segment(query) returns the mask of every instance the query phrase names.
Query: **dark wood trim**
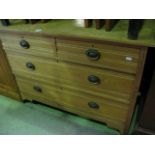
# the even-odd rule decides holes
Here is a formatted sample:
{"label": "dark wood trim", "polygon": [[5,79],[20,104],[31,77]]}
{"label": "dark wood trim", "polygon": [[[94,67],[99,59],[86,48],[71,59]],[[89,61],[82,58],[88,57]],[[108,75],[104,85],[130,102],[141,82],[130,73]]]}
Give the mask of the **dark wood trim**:
{"label": "dark wood trim", "polygon": [[134,82],[135,89],[134,89],[132,97],[131,96],[130,107],[128,111],[127,120],[128,121],[126,121],[124,133],[128,133],[128,131],[131,121],[133,115],[134,107],[135,109],[135,105],[137,98],[138,93],[137,95],[137,93],[140,88],[140,84],[142,79],[142,75],[144,68],[144,66],[147,54],[148,48],[142,48],[141,50],[144,52],[141,52],[141,56],[140,54],[141,60],[140,59],[141,63],[139,63],[139,65],[137,69],[136,77],[135,84]]}
{"label": "dark wood trim", "polygon": [[101,29],[105,23],[105,20],[101,19],[96,19],[96,21],[95,19],[96,29]]}
{"label": "dark wood trim", "polygon": [[105,30],[107,31],[111,31],[117,23],[118,21],[118,19],[105,19]]}
{"label": "dark wood trim", "polygon": [[143,26],[144,22],[144,20],[142,19],[129,19],[128,34],[128,38],[133,40],[137,40],[139,35],[139,33],[141,30]]}
{"label": "dark wood trim", "polygon": [[92,26],[93,22],[93,20],[91,19],[84,19],[84,24],[85,28],[88,28]]}
{"label": "dark wood trim", "polygon": [[9,26],[10,24],[10,23],[9,19],[1,19],[1,22],[3,26]]}
{"label": "dark wood trim", "polygon": [[138,126],[137,126],[133,134],[138,135],[155,135],[155,132],[151,130]]}

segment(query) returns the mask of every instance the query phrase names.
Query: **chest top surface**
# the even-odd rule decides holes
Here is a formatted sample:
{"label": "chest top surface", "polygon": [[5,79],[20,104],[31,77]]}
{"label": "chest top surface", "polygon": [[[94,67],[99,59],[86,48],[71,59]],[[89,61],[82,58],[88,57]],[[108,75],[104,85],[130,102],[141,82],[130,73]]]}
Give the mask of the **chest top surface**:
{"label": "chest top surface", "polygon": [[98,30],[94,27],[88,28],[84,28],[75,26],[75,21],[73,20],[52,20],[47,23],[28,24],[24,24],[22,20],[15,20],[13,24],[10,26],[4,26],[0,25],[0,37],[5,33],[19,33],[24,34],[28,33],[46,35],[44,36],[65,37],[71,37],[87,39],[93,39],[99,41],[107,41],[130,44],[131,45],[145,46],[150,47],[155,47],[155,20],[145,20],[142,30],[140,32],[138,40],[131,40],[127,38],[128,26],[128,20],[120,20],[111,32],[108,32],[103,29],[105,28]]}

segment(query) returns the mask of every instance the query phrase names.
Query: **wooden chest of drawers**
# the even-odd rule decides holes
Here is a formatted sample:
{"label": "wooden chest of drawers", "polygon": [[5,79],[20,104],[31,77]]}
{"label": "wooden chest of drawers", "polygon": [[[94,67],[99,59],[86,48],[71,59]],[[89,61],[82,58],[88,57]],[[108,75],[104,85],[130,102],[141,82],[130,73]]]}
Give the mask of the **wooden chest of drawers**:
{"label": "wooden chest of drawers", "polygon": [[13,72],[15,75],[22,98],[22,99],[35,100],[42,102],[51,106],[65,110],[79,115],[105,123],[110,127],[117,129],[122,133],[127,133],[129,127],[137,96],[145,59],[147,51],[147,47],[138,46],[134,46],[103,41],[99,41],[88,39],[73,38],[54,36],[25,33],[15,33],[2,33],[1,37],[5,51]]}

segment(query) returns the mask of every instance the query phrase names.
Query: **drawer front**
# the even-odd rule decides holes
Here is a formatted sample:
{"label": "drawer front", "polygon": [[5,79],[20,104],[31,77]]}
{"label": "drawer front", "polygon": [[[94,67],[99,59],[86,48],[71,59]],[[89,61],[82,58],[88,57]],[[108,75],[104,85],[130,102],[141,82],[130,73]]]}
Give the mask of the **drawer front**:
{"label": "drawer front", "polygon": [[57,83],[63,87],[67,85],[75,89],[80,89],[92,94],[95,95],[110,94],[110,95],[115,97],[124,98],[129,101],[134,85],[134,76],[121,74],[119,73],[112,72],[101,69],[92,68],[84,66],[80,66],[66,63],[58,63],[54,61],[46,59],[37,58],[24,55],[25,56],[13,55],[9,54],[7,55],[13,71],[16,74],[20,74],[23,76],[28,76],[25,74],[31,74],[31,76],[36,76],[42,78],[47,78],[52,80],[54,79]]}
{"label": "drawer front", "polygon": [[27,73],[31,74],[31,76],[44,77],[51,77],[51,78],[56,76],[57,68],[57,64],[58,64],[56,60],[54,59],[45,59],[37,57],[35,57],[27,55],[19,54],[13,54],[7,53],[7,57],[11,66],[12,70],[14,74],[21,73],[22,76],[26,76]]}
{"label": "drawer front", "polygon": [[60,105],[58,106],[63,106],[67,107],[71,109],[75,109],[78,111],[82,111],[89,114],[93,118],[95,119],[96,115],[98,117],[105,117],[117,120],[124,122],[126,119],[127,112],[128,110],[128,106],[122,105],[120,106],[117,102],[113,102],[109,100],[102,98],[93,97],[87,94],[83,94],[79,92],[70,91],[66,89],[65,90],[58,87],[53,87],[55,86],[45,84],[38,81],[26,80],[17,77],[17,81],[19,88],[23,95],[24,94],[31,94],[33,99],[35,99],[37,95],[37,100],[41,100],[42,101],[43,99],[51,101],[51,102],[47,103],[52,105],[52,101],[58,104]]}
{"label": "drawer front", "polygon": [[62,81],[63,82],[73,87],[78,88],[83,88],[87,90],[88,92],[90,91],[95,94],[97,92],[103,94],[105,93],[112,94],[115,96],[116,94],[121,96],[129,98],[128,97],[131,93],[133,89],[134,85],[134,76],[126,75],[114,72],[108,71],[101,69],[89,67],[80,66],[66,63],[59,63],[59,67],[60,71],[58,72],[58,76]]}
{"label": "drawer front", "polygon": [[82,42],[70,41],[59,40],[57,39],[57,44],[58,57],[60,60],[74,62],[87,65],[99,67],[104,68],[108,68],[114,70],[135,74],[137,71],[137,69],[140,57],[140,49],[130,48],[118,46],[115,46],[103,44],[86,43]]}
{"label": "drawer front", "polygon": [[56,56],[55,42],[54,38],[49,38],[34,36],[35,37],[29,36],[23,36],[15,35],[11,36],[9,35],[5,35],[7,36],[2,36],[3,44],[4,48],[6,52],[17,52],[24,53],[32,55],[40,56],[53,57],[55,58]]}

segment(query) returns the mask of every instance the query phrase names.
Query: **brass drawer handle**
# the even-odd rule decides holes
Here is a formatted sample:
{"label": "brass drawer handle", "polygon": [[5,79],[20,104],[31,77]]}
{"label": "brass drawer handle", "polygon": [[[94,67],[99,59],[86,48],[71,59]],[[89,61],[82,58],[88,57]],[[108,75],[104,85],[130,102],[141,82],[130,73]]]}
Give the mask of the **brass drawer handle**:
{"label": "brass drawer handle", "polygon": [[31,48],[30,47],[29,43],[25,40],[21,40],[20,42],[20,46],[25,49]]}
{"label": "brass drawer handle", "polygon": [[93,102],[88,102],[88,106],[93,109],[99,109],[99,105],[97,103]]}
{"label": "brass drawer handle", "polygon": [[41,93],[42,93],[42,89],[38,86],[34,86],[33,88],[36,92]]}
{"label": "brass drawer handle", "polygon": [[99,84],[100,84],[101,81],[100,81],[99,77],[98,77],[94,75],[89,75],[88,77],[88,81],[96,85]]}
{"label": "brass drawer handle", "polygon": [[93,60],[98,60],[100,57],[100,52],[99,54],[98,50],[93,49],[89,49],[86,51],[86,55]]}
{"label": "brass drawer handle", "polygon": [[35,70],[35,65],[30,62],[29,62],[25,64],[27,65],[26,66],[28,69]]}

